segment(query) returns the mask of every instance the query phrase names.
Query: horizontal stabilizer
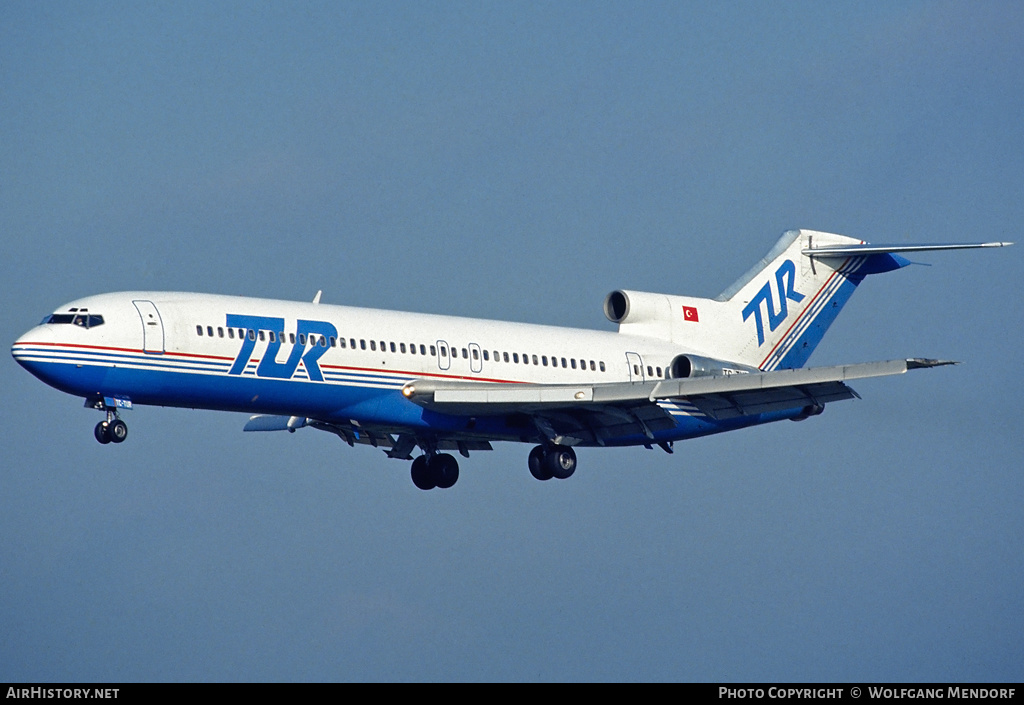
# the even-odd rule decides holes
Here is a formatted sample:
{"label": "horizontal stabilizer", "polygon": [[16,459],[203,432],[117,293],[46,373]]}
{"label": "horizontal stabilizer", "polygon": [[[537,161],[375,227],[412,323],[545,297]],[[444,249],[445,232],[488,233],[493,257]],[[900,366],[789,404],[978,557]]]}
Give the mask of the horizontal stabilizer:
{"label": "horizontal stabilizer", "polygon": [[907,253],[940,250],[952,250],[1003,247],[1013,245],[1013,242],[988,242],[986,243],[935,244],[885,245],[870,244],[825,246],[805,248],[800,251],[804,255],[817,258],[828,257],[863,256],[878,254],[888,254]]}

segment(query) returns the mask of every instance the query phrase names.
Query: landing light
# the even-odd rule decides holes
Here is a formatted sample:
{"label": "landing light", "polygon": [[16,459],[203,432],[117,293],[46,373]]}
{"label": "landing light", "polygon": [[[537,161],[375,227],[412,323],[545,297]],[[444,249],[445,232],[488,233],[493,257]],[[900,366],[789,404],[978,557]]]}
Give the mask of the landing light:
{"label": "landing light", "polygon": [[412,395],[415,394],[415,385],[408,385],[402,388],[402,393],[406,398],[411,398]]}

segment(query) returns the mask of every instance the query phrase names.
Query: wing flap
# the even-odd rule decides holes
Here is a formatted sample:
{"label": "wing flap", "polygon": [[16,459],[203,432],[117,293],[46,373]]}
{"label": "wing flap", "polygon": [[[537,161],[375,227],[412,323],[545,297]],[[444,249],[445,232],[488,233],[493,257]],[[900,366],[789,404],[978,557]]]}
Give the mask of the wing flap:
{"label": "wing flap", "polygon": [[856,394],[851,388],[841,382],[824,382],[818,384],[782,387],[766,389],[698,395],[689,398],[690,402],[706,415],[720,420],[744,416],[818,405],[855,398]]}

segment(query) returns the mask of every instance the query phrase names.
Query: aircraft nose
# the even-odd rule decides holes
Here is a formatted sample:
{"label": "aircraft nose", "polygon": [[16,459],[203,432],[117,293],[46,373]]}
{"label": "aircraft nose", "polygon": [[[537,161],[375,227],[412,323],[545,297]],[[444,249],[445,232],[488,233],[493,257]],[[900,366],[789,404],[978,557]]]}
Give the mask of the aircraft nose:
{"label": "aircraft nose", "polygon": [[49,326],[41,325],[31,329],[17,339],[12,346],[11,353],[14,359],[25,368],[31,370],[33,361],[38,359],[41,353],[45,353],[46,348],[54,343],[54,335],[52,330]]}

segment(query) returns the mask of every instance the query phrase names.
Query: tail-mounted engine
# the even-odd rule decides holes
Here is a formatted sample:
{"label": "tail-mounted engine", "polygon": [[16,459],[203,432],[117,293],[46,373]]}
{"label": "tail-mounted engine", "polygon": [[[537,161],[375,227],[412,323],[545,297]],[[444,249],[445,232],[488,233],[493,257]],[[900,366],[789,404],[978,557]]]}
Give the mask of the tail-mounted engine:
{"label": "tail-mounted engine", "polygon": [[745,365],[723,361],[691,354],[681,354],[674,358],[669,368],[669,377],[674,378],[683,378],[717,376],[724,376],[760,372],[760,370]]}
{"label": "tail-mounted engine", "polygon": [[623,324],[649,323],[665,319],[669,314],[669,297],[663,294],[622,290],[616,290],[607,295],[604,302],[604,312],[607,318],[614,323]]}

